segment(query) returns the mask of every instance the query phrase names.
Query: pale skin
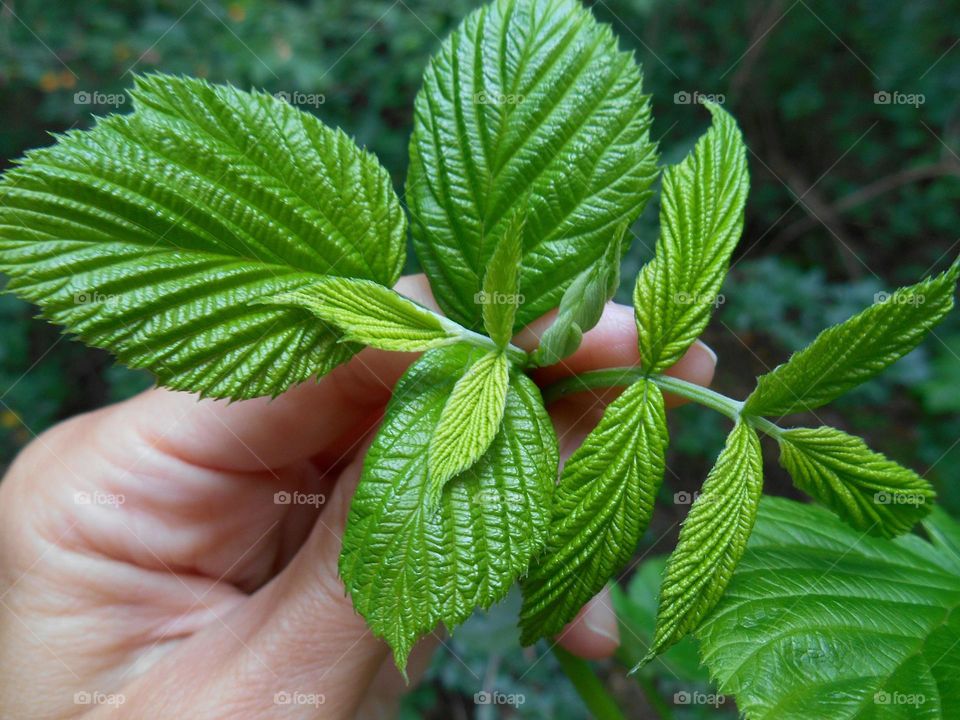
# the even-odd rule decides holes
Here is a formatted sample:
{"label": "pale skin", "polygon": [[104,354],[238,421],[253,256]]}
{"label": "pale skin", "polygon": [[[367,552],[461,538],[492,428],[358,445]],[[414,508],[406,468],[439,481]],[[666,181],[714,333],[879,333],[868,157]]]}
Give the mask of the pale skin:
{"label": "pale skin", "polygon": [[[415,356],[368,349],[318,382],[301,385],[273,400],[260,399],[230,404],[159,389],[65,422],[42,434],[19,455],[0,485],[0,703],[5,717],[55,719],[79,717],[152,719],[389,718],[405,687],[385,646],[354,612],[336,572],[340,539],[367,445],[396,381]],[[541,385],[576,372],[638,363],[633,310],[609,303],[600,324],[586,335],[580,349],[562,364],[534,374]],[[603,658],[618,645],[617,624],[605,591],[589,603],[558,640],[581,658]],[[616,391],[567,397],[550,407],[565,457],[582,441]],[[699,343],[668,373],[706,386],[712,378],[716,357]],[[439,631],[415,649],[409,670],[414,683],[443,635]],[[433,307],[423,276],[402,278],[397,290]],[[275,492],[326,496],[323,505],[274,503]],[[544,317],[518,335],[514,343],[530,350],[550,320]],[[278,693],[301,693],[297,702],[277,705]],[[77,703],[77,693],[97,693],[94,704]]]}

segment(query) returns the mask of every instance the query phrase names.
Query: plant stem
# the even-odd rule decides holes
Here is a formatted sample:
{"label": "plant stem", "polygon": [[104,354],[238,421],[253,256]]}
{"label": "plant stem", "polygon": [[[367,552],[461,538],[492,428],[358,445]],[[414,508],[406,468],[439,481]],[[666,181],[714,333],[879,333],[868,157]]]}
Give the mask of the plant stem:
{"label": "plant stem", "polygon": [[575,656],[558,646],[554,646],[553,651],[564,673],[572,683],[593,717],[597,720],[625,720],[625,716],[621,712],[616,703],[604,687],[587,662]]}
{"label": "plant stem", "polygon": [[781,434],[782,430],[779,426],[761,417],[742,415],[743,402],[735,400],[708,388],[675,377],[659,374],[647,375],[641,367],[628,368],[614,368],[592,371],[566,378],[547,387],[544,391],[544,401],[549,403],[566,395],[593,389],[625,386],[643,379],[648,379],[663,390],[685,398],[712,409],[735,421],[742,419],[757,429],[775,438]]}

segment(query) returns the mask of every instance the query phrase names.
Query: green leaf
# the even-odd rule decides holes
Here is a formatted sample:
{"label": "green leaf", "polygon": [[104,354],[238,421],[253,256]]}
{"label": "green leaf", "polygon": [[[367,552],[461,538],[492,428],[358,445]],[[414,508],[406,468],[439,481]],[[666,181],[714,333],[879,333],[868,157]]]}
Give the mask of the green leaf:
{"label": "green leaf", "polygon": [[743,137],[733,118],[716,104],[704,103],[713,116],[713,125],[700,139],[691,153],[680,163],[664,170],[660,217],[660,235],[657,241],[655,258],[642,269],[635,286],[634,299],[640,351],[644,367],[650,372],[659,372],[678,361],[707,325],[714,307],[721,302],[720,290],[727,272],[731,255],[741,237],[749,181]]}
{"label": "green leaf", "polygon": [[781,452],[780,462],[791,475],[796,486],[830,508],[857,529],[889,537],[907,532],[929,512],[936,494],[928,482],[912,471],[871,450],[861,439],[830,427],[798,428],[785,430],[778,436]]}
{"label": "green leaf", "polygon": [[694,630],[720,599],[744,551],[755,521],[763,484],[761,448],[756,432],[742,420],[735,426],[682,526],[677,546],[669,558],[661,589],[656,631],[653,646],[644,661],[646,663]]}
{"label": "green leaf", "polygon": [[443,488],[450,479],[474,465],[489,447],[500,429],[505,410],[509,386],[510,364],[502,351],[491,351],[470,366],[456,383],[442,410],[438,424],[429,445],[428,477],[428,494],[432,505],[439,500]]}
{"label": "green leaf", "polygon": [[556,491],[547,547],[523,584],[524,604],[520,619],[523,644],[530,644],[539,638],[557,634],[571,621],[582,606],[601,590],[608,580],[628,564],[651,518],[655,497],[663,479],[668,438],[663,398],[658,387],[648,380],[640,380],[627,388],[607,409],[598,425],[566,463]]}
{"label": "green leaf", "polygon": [[756,388],[747,400],[743,412],[752,415],[781,416],[814,409],[829,402],[877,374],[914,349],[953,307],[953,298],[960,270],[959,260],[948,271],[914,285],[901,288],[889,295],[881,292],[873,305],[849,319],[824,331],[806,348],[796,353],[785,363],[759,378]]}
{"label": "green leaf", "polygon": [[344,341],[360,343],[385,350],[407,352],[425,350],[453,343],[463,338],[456,325],[396,292],[373,281],[330,276],[320,279],[298,290],[262,300],[263,302],[304,308],[326,323],[330,323],[342,332]]}
{"label": "green leaf", "polygon": [[623,242],[628,226],[624,222],[614,234],[613,238],[600,258],[574,279],[562,297],[556,318],[541,337],[539,346],[532,356],[533,362],[540,366],[555,364],[575,352],[582,340],[583,334],[599,322],[605,305],[615,294],[620,282],[620,263],[623,251]]}
{"label": "green leaf", "polygon": [[481,354],[465,345],[433,349],[412,365],[398,384],[382,425],[366,457],[361,481],[351,505],[340,562],[340,573],[358,611],[365,617],[372,631],[389,642],[401,669],[414,642],[442,622],[451,628],[465,620],[477,606],[485,608],[502,598],[544,542],[558,466],[557,439],[537,388],[522,372],[512,376],[503,419],[503,428],[479,462],[448,485],[437,508],[428,508],[427,450],[445,404],[463,370]]}
{"label": "green leaf", "polygon": [[650,105],[641,88],[641,76],[632,54],[618,51],[615,35],[576,0],[497,0],[474,11],[444,43],[426,70],[422,91],[417,95],[406,198],[411,214],[414,245],[440,305],[448,316],[474,330],[480,327],[481,311],[474,301],[496,242],[518,208],[525,212],[521,285],[527,301],[519,309],[513,327],[517,330],[556,306],[568,284],[602,255],[616,226],[637,216],[648,201],[656,174],[656,147],[649,139]]}
{"label": "green leaf", "polygon": [[[890,540],[869,536],[844,524],[824,508],[765,497],[749,546],[722,601],[698,630],[703,657],[722,692],[734,694],[738,708],[751,720],[780,720],[788,718],[812,718],[938,720],[957,717],[960,704],[960,567],[955,551],[937,541],[933,545],[914,535]],[[932,537],[958,533],[957,524],[939,512],[925,522]]]}
{"label": "green leaf", "polygon": [[0,182],[0,270],[12,276],[9,289],[42,307],[45,316],[92,345],[109,349],[128,365],[152,370],[164,385],[219,397],[243,398],[278,393],[312,375],[327,372],[355,352],[304,309],[251,304],[252,299],[297,290],[328,274],[367,278],[388,286],[396,281],[404,261],[405,219],[387,172],[343,133],[268,95],[172,76],[154,75],[136,80],[134,113],[101,119],[93,130],[63,134],[53,147],[32,151]]}
{"label": "green leaf", "polygon": [[506,228],[496,246],[484,276],[483,288],[476,299],[482,306],[482,314],[485,328],[489,336],[501,347],[507,346],[512,338],[514,322],[519,305],[523,300],[519,288],[522,245],[523,216],[518,212],[514,219]]}

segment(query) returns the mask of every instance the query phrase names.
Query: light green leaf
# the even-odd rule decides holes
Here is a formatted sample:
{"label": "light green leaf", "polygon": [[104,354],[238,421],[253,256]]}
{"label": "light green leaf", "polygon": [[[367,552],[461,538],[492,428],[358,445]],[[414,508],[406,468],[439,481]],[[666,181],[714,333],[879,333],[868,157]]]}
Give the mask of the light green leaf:
{"label": "light green leaf", "polygon": [[868,536],[842,522],[824,508],[765,497],[750,543],[721,602],[697,631],[704,660],[723,693],[734,694],[738,708],[750,720],[779,720],[814,718],[842,718],[846,720],[941,720],[958,717],[960,700],[960,556],[938,539],[958,532],[957,524],[941,512],[924,521],[935,544],[910,535],[891,540]]}
{"label": "light green leaf", "polygon": [[796,353],[785,363],[759,378],[756,388],[747,400],[743,412],[754,415],[781,416],[814,409],[829,402],[877,374],[915,348],[953,307],[955,290],[960,270],[959,260],[948,271],[914,285],[901,288],[891,294],[879,293],[874,304],[846,321],[825,330],[806,348]]}
{"label": "light green leaf", "polygon": [[682,526],[677,546],[669,558],[661,592],[654,642],[644,664],[695,629],[720,599],[744,551],[755,521],[763,484],[761,448],[756,432],[744,422],[738,422],[728,437],[725,445]]}
{"label": "light green leaf", "polygon": [[473,11],[443,45],[426,70],[423,88],[417,96],[406,199],[411,212],[414,245],[440,305],[448,316],[474,330],[480,328],[481,310],[474,300],[497,241],[516,210],[525,210],[521,286],[526,299],[513,322],[515,331],[556,306],[569,283],[602,255],[614,230],[622,221],[635,219],[648,200],[656,173],[656,147],[649,139],[650,105],[641,88],[641,75],[632,54],[618,51],[615,35],[576,0],[496,0]]}
{"label": "light green leaf", "polygon": [[623,242],[628,226],[624,222],[617,230],[604,253],[597,261],[575,278],[565,292],[560,302],[557,316],[541,337],[539,346],[532,356],[533,362],[540,366],[555,364],[575,352],[582,340],[583,333],[595,326],[600,319],[605,305],[615,294],[620,282],[620,263],[623,251]]}
{"label": "light green leaf", "polygon": [[489,447],[500,430],[508,395],[510,363],[502,351],[491,351],[471,365],[456,383],[442,410],[438,424],[429,445],[428,477],[428,493],[431,505],[439,500],[443,488],[450,479],[474,465]]}
{"label": "light green leaf", "polygon": [[396,292],[373,281],[330,276],[318,280],[298,290],[262,300],[269,303],[303,308],[341,331],[344,341],[355,342],[386,350],[406,352],[426,350],[455,342],[462,338],[456,325]]}
{"label": "light green leaf", "polygon": [[503,597],[544,543],[558,466],[557,439],[537,388],[522,372],[512,376],[503,419],[503,429],[479,462],[448,485],[437,509],[428,507],[427,449],[446,401],[466,366],[481,355],[469,347],[458,345],[430,350],[409,369],[397,386],[381,428],[366,457],[361,481],[351,505],[340,562],[340,573],[358,611],[365,617],[372,631],[389,642],[401,669],[414,642],[442,622],[451,628],[467,619],[477,606],[485,608]]}
{"label": "light green leaf", "polygon": [[892,536],[907,532],[930,511],[936,494],[928,482],[912,471],[871,450],[861,439],[830,427],[787,429],[778,436],[781,452],[780,462],[791,475],[797,487],[826,505],[857,529],[881,535]]}
{"label": "light green leaf", "polygon": [[661,194],[660,235],[657,241],[655,258],[642,269],[635,286],[634,299],[640,351],[644,367],[651,372],[660,372],[680,359],[705,328],[715,307],[721,302],[720,293],[731,255],[741,236],[749,181],[743,137],[733,118],[716,104],[705,103],[713,117],[713,125],[700,139],[691,153],[680,164],[665,169]]}
{"label": "light green leaf", "polygon": [[512,222],[508,224],[494,251],[484,276],[483,288],[477,299],[481,303],[484,326],[489,336],[501,347],[506,347],[512,338],[514,322],[519,305],[523,299],[520,293],[520,266],[522,254],[522,232],[524,223],[522,214],[517,213]]}
{"label": "light green leaf", "polygon": [[93,130],[63,134],[54,146],[32,152],[0,182],[0,270],[11,276],[10,290],[42,307],[46,317],[61,324],[89,344],[111,350],[128,366],[151,369],[166,386],[221,397],[243,398],[278,393],[312,375],[327,372],[355,352],[304,309],[251,304],[252,299],[300,289],[328,273],[366,278],[391,286],[404,263],[405,219],[387,172],[341,132],[271,96],[184,78],[155,75],[136,80],[134,113],[101,119]]}
{"label": "light green leaf", "polygon": [[530,644],[538,638],[557,634],[615,573],[622,571],[632,557],[637,545],[651,518],[656,494],[662,482],[665,466],[664,455],[668,440],[663,398],[658,387],[648,380],[640,380],[627,388],[607,409],[598,425],[566,463],[556,492],[547,548],[523,583],[524,603],[520,619],[523,644]]}

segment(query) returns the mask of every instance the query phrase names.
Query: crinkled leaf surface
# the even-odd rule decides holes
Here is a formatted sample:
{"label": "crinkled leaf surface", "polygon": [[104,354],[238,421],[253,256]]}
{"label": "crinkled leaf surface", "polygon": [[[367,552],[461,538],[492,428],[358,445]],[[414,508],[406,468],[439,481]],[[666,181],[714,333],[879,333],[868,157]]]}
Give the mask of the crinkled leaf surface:
{"label": "crinkled leaf surface", "polygon": [[519,285],[520,279],[520,265],[522,257],[522,242],[523,216],[517,213],[499,240],[491,257],[483,279],[483,290],[479,298],[481,302],[484,327],[487,333],[499,346],[504,347],[509,343],[513,333],[514,322],[521,298]]}
{"label": "crinkled leaf surface", "polygon": [[880,298],[870,307],[851,318],[822,332],[808,347],[796,353],[785,363],[759,378],[757,386],[746,402],[743,412],[756,415],[780,416],[813,409],[829,402],[877,374],[915,348],[951,309],[960,269],[958,260],[948,271]]}
{"label": "crinkled leaf surface", "polygon": [[521,615],[522,642],[528,645],[540,637],[557,634],[611,577],[626,566],[651,518],[655,497],[663,479],[668,438],[663,398],[658,387],[648,380],[641,380],[628,387],[607,409],[599,424],[566,462],[556,494],[547,547],[523,583],[524,603]]}
{"label": "crinkled leaf surface", "polygon": [[406,199],[410,209],[414,244],[438,301],[449,317],[478,330],[482,311],[474,301],[497,240],[517,208],[525,209],[521,286],[526,299],[515,317],[515,330],[557,305],[566,286],[602,254],[620,221],[635,218],[646,203],[656,173],[654,144],[649,141],[650,113],[648,98],[641,93],[641,74],[631,54],[618,51],[615,36],[575,0],[498,0],[473,12],[445,42],[428,67],[416,104]]}
{"label": "crinkled leaf surface", "polygon": [[957,523],[938,510],[925,522],[933,544],[913,535],[890,540],[868,536],[844,523],[825,509],[781,499],[765,498],[749,545],[720,604],[697,631],[704,659],[722,692],[734,694],[739,708],[749,720],[786,720],[816,718],[843,720],[941,720],[959,716],[960,708],[960,555],[949,539],[960,537]]}
{"label": "crinkled leaf surface", "polygon": [[582,341],[583,333],[595,326],[602,316],[604,306],[615,294],[620,282],[620,265],[627,225],[623,224],[614,234],[614,241],[609,244],[601,257],[586,270],[576,277],[564,293],[559,306],[557,316],[541,337],[539,345],[533,356],[533,361],[541,366],[554,364],[574,353]]}
{"label": "crinkled leaf surface", "polygon": [[761,450],[756,432],[744,422],[738,422],[728,437],[725,445],[682,526],[677,546],[669,558],[660,594],[660,602],[653,646],[645,661],[648,661],[693,631],[721,597],[745,548],[755,521],[763,484]]}
{"label": "crinkled leaf surface", "polygon": [[712,126],[682,162],[664,170],[660,217],[660,235],[657,241],[655,258],[643,268],[637,279],[634,296],[640,350],[644,366],[651,372],[660,372],[676,362],[703,331],[711,316],[728,268],[730,257],[740,238],[749,183],[744,141],[734,119],[718,105],[706,103],[713,117]]}
{"label": "crinkled leaf surface", "polygon": [[930,511],[936,494],[929,483],[914,472],[871,450],[862,439],[830,427],[796,428],[783,431],[779,438],[781,453],[780,462],[790,473],[797,487],[826,505],[857,529],[889,537],[907,532]]}
{"label": "crinkled leaf surface", "polygon": [[508,394],[510,366],[506,355],[500,351],[491,351],[470,366],[456,383],[442,410],[438,424],[430,442],[428,465],[429,484],[428,492],[431,504],[439,500],[443,488],[450,479],[472,466],[486,451],[500,430]]}
{"label": "crinkled leaf surface", "polygon": [[9,289],[42,307],[45,315],[92,345],[109,349],[129,366],[149,368],[169,387],[238,398],[277,393],[348,358],[353,351],[304,309],[252,304],[253,299],[296,289],[327,273],[366,278],[391,286],[404,262],[405,219],[386,170],[339,131],[273,97],[191,79],[154,75],[136,80],[134,113],[101,119],[93,130],[63,134],[53,147],[33,151],[0,182],[0,269],[12,277]]}
{"label": "crinkled leaf surface", "polygon": [[438,507],[428,507],[427,447],[458,377],[483,354],[461,344],[429,351],[411,367],[398,384],[380,430],[366,457],[360,484],[352,502],[340,562],[340,573],[358,611],[365,617],[373,632],[389,641],[401,669],[414,642],[441,622],[452,628],[466,619],[478,605],[485,608],[502,597],[544,544],[558,466],[557,439],[537,388],[522,372],[512,377],[503,418],[503,428],[479,462],[447,485]]}
{"label": "crinkled leaf surface", "polygon": [[369,280],[329,276],[317,280],[298,290],[264,300],[268,302],[304,308],[342,332],[344,341],[351,341],[386,350],[407,352],[425,350],[453,343],[461,339],[456,325],[411,300],[388,288]]}

